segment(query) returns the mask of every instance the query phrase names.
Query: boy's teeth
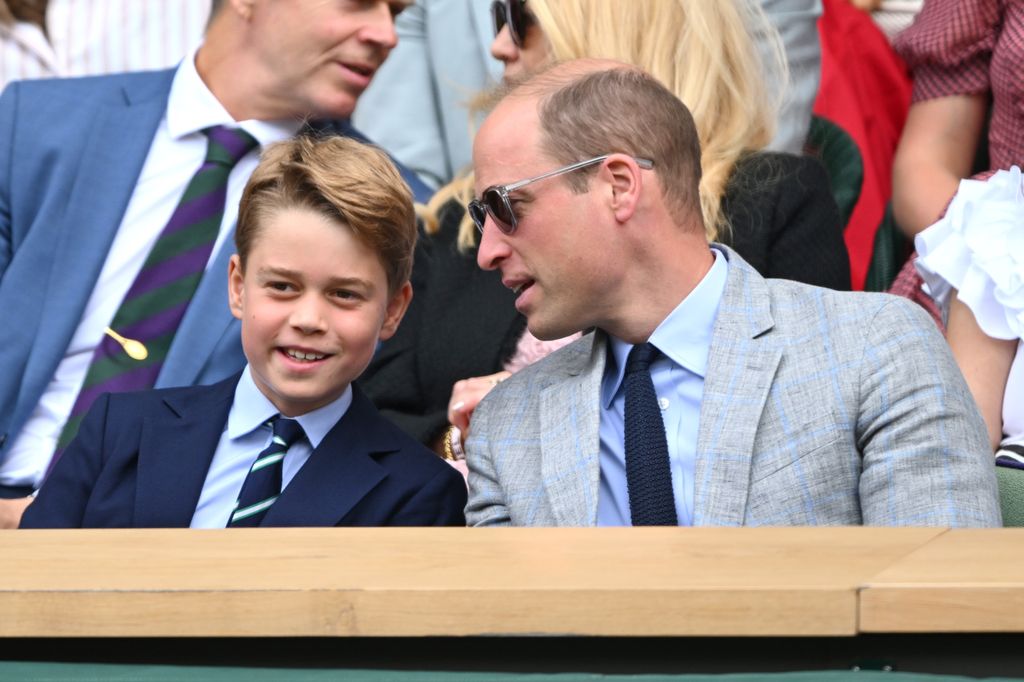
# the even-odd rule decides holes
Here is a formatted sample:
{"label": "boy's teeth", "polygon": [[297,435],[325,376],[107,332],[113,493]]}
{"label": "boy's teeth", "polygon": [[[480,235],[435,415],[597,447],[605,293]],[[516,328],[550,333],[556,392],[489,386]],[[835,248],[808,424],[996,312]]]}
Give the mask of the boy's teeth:
{"label": "boy's teeth", "polygon": [[318,360],[323,359],[326,355],[314,353],[309,353],[293,350],[288,350],[287,353],[289,356],[299,360]]}

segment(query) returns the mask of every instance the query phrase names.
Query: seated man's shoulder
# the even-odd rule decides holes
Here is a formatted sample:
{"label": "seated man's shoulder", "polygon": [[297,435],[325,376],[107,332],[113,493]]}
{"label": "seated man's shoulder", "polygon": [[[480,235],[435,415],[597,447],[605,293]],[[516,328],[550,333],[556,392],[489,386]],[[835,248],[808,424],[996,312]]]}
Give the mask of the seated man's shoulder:
{"label": "seated man's shoulder", "polygon": [[153,82],[169,84],[173,78],[174,69],[157,71],[145,71],[60,78],[29,79],[11,82],[9,89],[16,89],[26,96],[42,96],[77,95],[85,98],[94,97],[99,93],[110,91],[119,91],[126,86]]}
{"label": "seated man's shoulder", "polygon": [[551,385],[559,383],[569,377],[580,373],[592,362],[595,349],[595,333],[587,333],[578,339],[558,349],[524,368],[499,384],[485,396],[485,400],[511,399],[521,400],[524,394],[535,394]]}
{"label": "seated man's shoulder", "polygon": [[175,70],[167,70],[66,78],[53,78],[35,79],[11,82],[3,91],[0,100],[14,112],[23,111],[20,122],[32,125],[54,126],[62,121],[79,119],[83,116],[96,111],[95,105],[124,106],[127,101],[138,102],[167,96]]}
{"label": "seated man's shoulder", "polygon": [[837,291],[786,280],[767,280],[773,301],[772,310],[776,323],[783,325],[794,325],[797,330],[811,319],[817,319],[831,327],[860,327],[867,331],[875,328],[880,324],[886,327],[907,328],[938,331],[926,310],[905,298],[886,293]]}

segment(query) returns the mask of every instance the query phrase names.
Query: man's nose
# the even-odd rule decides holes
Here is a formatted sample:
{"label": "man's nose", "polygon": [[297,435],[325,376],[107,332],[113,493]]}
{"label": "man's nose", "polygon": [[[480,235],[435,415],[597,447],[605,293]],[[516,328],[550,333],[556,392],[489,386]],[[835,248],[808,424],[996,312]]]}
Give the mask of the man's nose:
{"label": "man's nose", "polygon": [[376,3],[372,10],[369,10],[359,36],[365,41],[374,43],[391,51],[397,44],[398,40],[391,9],[387,2],[380,1]]}
{"label": "man's nose", "polygon": [[510,249],[505,236],[497,227],[489,214],[485,220],[484,228],[480,236],[480,240],[477,252],[477,262],[480,268],[487,270],[492,270],[498,268],[502,260],[509,255]]}

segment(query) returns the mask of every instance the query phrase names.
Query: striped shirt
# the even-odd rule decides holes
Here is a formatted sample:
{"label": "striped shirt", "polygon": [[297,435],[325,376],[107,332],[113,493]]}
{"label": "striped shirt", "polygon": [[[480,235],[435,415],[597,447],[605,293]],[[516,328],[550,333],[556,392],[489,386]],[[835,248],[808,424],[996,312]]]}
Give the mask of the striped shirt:
{"label": "striped shirt", "polygon": [[48,41],[39,26],[24,22],[0,26],[0,89],[12,80],[32,78],[78,76],[167,68],[176,64],[201,41],[210,12],[211,0],[50,0],[47,11]]}

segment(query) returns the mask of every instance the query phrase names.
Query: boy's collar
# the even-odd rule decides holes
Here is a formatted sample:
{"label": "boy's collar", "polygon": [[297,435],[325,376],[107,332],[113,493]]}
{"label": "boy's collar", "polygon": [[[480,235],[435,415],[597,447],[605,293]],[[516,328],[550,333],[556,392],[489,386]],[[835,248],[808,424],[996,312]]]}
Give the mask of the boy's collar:
{"label": "boy's collar", "polygon": [[[248,364],[243,371],[235,390],[234,399],[227,423],[228,438],[236,439],[244,436],[259,428],[270,419],[279,413],[278,409],[257,387],[251,375],[251,369]],[[350,384],[338,398],[324,406],[295,418],[302,427],[314,450],[327,434],[341,419],[350,407],[353,397],[353,390]]]}

